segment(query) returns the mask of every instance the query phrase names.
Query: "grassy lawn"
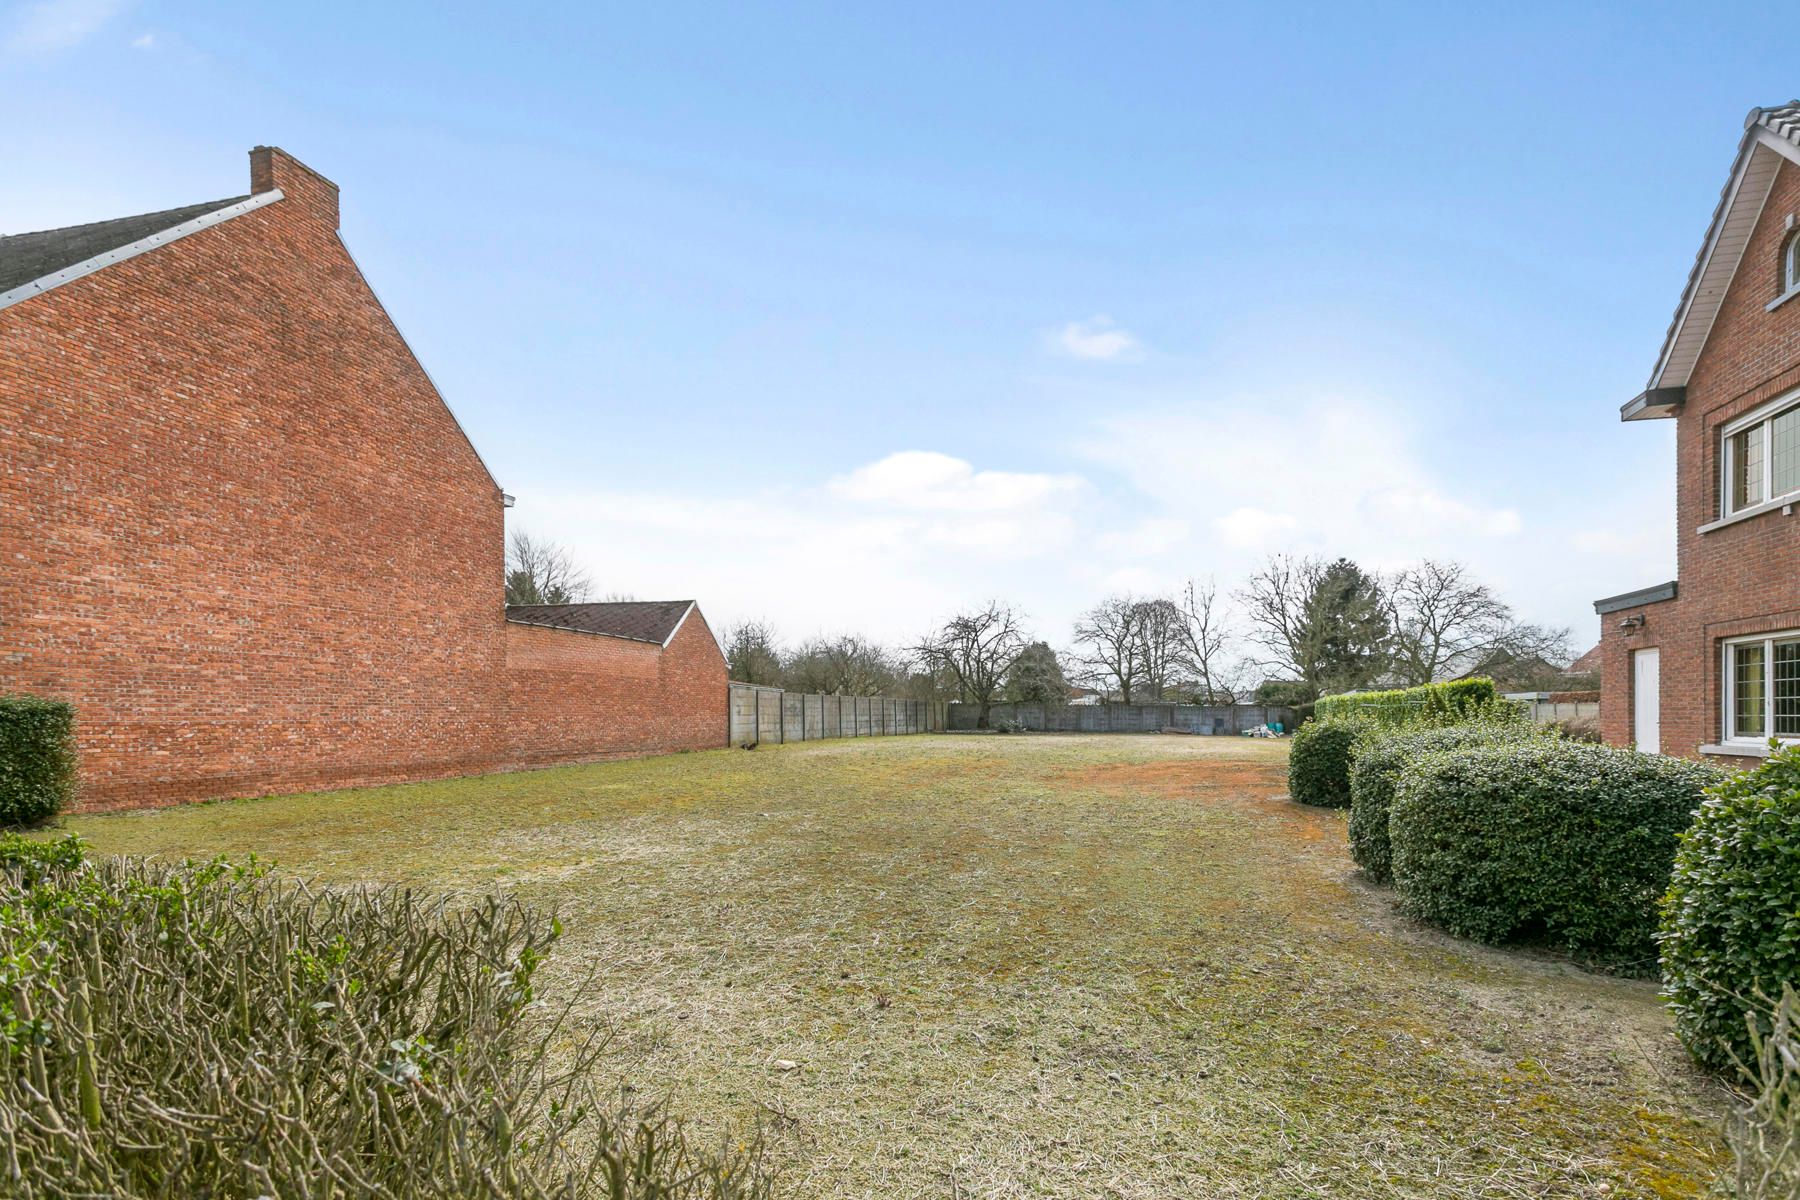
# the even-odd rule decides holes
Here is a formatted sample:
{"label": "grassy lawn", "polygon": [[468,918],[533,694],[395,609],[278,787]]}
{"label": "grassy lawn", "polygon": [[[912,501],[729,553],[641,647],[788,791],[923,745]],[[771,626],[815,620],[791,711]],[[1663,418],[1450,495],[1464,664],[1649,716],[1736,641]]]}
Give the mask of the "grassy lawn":
{"label": "grassy lawn", "polygon": [[254,852],[318,880],[409,880],[435,888],[506,887],[561,913],[570,931],[550,980],[565,993],[597,963],[600,983],[578,999],[583,1012],[617,1030],[608,1055],[625,1082],[716,1131],[762,1121],[790,1197],[1701,1196],[1723,1165],[1717,1093],[1687,1068],[1650,983],[1590,974],[1546,956],[1485,950],[1436,935],[1395,915],[1389,892],[1363,885],[1346,856],[1343,816],[1286,802],[1284,745],[1206,738],[925,736],[724,751],[464,780],[70,820],[100,851],[182,856]]}

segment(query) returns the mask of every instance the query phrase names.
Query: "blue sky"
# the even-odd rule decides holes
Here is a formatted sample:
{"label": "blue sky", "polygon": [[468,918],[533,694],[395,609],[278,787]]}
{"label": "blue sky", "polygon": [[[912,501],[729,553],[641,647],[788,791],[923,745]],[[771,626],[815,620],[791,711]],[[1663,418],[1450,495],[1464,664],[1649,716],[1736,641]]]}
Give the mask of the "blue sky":
{"label": "blue sky", "polygon": [[6,82],[0,233],[47,228],[244,192],[249,146],[278,143],[342,186],[344,238],[517,506],[514,522],[572,545],[604,591],[699,598],[716,625],[762,614],[790,638],[850,629],[901,643],[953,608],[994,594],[1017,601],[1055,644],[1077,611],[1111,589],[1156,590],[1209,574],[1228,587],[1270,551],[1346,554],[1388,568],[1429,553],[1465,559],[1528,616],[1596,636],[1591,599],[1673,577],[1672,431],[1668,422],[1621,426],[1616,410],[1643,385],[1728,167],[1745,111],[1800,94],[1791,39],[1768,34],[1765,6],[1120,6],[262,5],[50,0],[0,8],[0,75]]}

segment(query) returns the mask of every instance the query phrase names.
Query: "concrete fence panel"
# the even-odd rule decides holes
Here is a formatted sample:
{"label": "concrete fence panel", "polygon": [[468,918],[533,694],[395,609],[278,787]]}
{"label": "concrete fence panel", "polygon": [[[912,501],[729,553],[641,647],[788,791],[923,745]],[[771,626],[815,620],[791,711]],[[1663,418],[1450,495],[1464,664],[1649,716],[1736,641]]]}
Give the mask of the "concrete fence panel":
{"label": "concrete fence panel", "polygon": [[949,727],[948,707],[944,704],[887,697],[855,697],[809,693],[790,693],[778,688],[732,682],[728,690],[728,733],[730,745],[768,744],[848,737],[888,736],[944,730]]}

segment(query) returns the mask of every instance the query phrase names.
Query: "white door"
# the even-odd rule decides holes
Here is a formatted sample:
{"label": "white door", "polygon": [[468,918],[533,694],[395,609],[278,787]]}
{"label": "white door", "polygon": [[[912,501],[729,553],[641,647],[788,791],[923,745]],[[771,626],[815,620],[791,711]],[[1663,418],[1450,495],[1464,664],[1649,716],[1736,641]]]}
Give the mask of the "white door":
{"label": "white door", "polygon": [[1634,707],[1633,736],[1638,750],[1650,753],[1660,753],[1660,723],[1659,650],[1653,648],[1636,651],[1633,656],[1633,685]]}

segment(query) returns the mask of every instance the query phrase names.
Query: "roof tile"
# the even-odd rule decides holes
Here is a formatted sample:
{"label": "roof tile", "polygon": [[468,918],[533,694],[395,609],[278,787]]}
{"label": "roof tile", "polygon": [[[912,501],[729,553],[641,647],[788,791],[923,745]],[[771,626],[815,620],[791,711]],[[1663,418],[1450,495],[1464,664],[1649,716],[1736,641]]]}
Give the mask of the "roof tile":
{"label": "roof tile", "polygon": [[511,621],[662,644],[671,636],[694,602],[690,600],[669,601],[630,601],[550,605],[506,605],[506,618]]}
{"label": "roof tile", "polygon": [[151,213],[55,229],[0,237],[0,293],[8,291],[132,243],[250,198],[244,195]]}

